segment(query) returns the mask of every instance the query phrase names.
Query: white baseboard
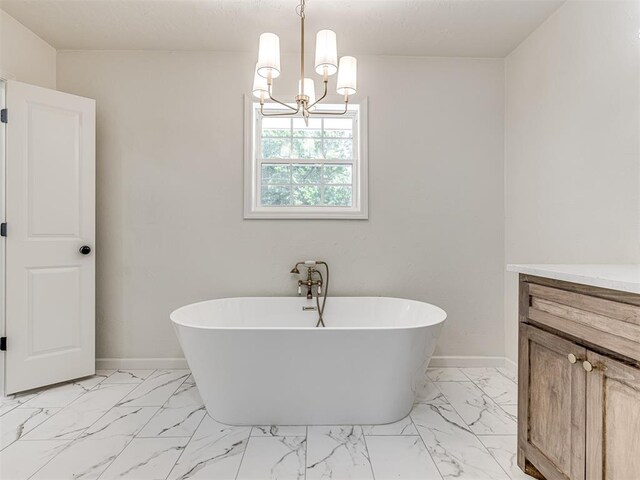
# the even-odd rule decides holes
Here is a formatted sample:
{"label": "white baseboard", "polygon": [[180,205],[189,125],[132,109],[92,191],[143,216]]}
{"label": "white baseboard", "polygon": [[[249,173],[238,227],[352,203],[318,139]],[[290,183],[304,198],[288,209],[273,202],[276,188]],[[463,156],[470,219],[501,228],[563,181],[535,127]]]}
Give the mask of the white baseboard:
{"label": "white baseboard", "polygon": [[505,367],[505,357],[493,356],[433,356],[428,367],[489,367]]}
{"label": "white baseboard", "polygon": [[185,358],[101,358],[96,360],[96,369],[102,370],[117,369],[183,369],[188,368],[188,366]]}
{"label": "white baseboard", "polygon": [[516,376],[517,376],[518,370],[518,364],[514,361],[508,358],[505,358],[505,368],[509,370],[510,372]]}
{"label": "white baseboard", "polygon": [[[113,369],[179,369],[188,368],[187,361],[183,358],[101,358],[96,360],[96,369],[104,370]],[[428,367],[506,367],[515,373],[517,370],[517,365],[512,361],[504,357],[494,356],[433,356]]]}

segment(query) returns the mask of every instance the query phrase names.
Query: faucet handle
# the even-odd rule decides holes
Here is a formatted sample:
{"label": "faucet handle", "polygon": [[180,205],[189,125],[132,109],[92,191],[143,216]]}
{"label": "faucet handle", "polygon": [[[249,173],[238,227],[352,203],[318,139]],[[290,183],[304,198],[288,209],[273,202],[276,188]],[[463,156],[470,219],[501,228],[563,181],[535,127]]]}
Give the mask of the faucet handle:
{"label": "faucet handle", "polygon": [[318,283],[317,290],[317,294],[320,295],[322,294],[322,286],[319,284]]}
{"label": "faucet handle", "polygon": [[299,285],[298,288],[298,296],[301,296],[302,291],[301,290],[301,285]]}

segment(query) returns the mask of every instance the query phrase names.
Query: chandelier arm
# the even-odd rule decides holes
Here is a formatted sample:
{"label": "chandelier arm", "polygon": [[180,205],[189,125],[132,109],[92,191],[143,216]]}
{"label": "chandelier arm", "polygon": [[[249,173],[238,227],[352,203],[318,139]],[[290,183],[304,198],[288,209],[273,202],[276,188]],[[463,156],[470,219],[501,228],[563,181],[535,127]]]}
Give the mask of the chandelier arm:
{"label": "chandelier arm", "polygon": [[272,96],[272,84],[268,86],[270,101],[271,100],[295,112],[296,113],[298,113],[300,108],[298,104],[298,108],[291,107],[291,106],[285,103],[278,100]]}
{"label": "chandelier arm", "polygon": [[299,113],[300,109],[299,105],[297,109],[293,109],[293,108],[285,104],[287,107],[292,108],[293,112],[293,113],[286,112],[270,113],[265,113],[264,110],[264,104],[261,104],[260,111],[261,115],[265,117],[280,116],[290,116]]}
{"label": "chandelier arm", "polygon": [[322,96],[316,100],[313,104],[309,105],[308,110],[312,108],[326,97],[328,93],[328,81],[325,80],[324,83],[324,92]]}
{"label": "chandelier arm", "polygon": [[348,100],[347,100],[343,103],[345,103],[344,111],[337,112],[333,112],[329,111],[330,112],[312,111],[314,112],[309,111],[308,113],[311,115],[345,115],[348,111]]}
{"label": "chandelier arm", "polygon": [[272,97],[270,97],[270,100],[291,110],[296,113],[300,112],[299,111],[299,105],[298,108],[295,108],[291,106]]}

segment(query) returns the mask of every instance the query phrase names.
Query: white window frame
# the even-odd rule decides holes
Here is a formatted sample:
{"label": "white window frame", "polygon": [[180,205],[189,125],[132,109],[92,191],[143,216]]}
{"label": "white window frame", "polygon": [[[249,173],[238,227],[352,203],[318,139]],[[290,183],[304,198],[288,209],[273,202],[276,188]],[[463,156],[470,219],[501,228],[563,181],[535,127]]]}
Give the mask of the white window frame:
{"label": "white window frame", "polygon": [[[368,219],[368,172],[367,129],[367,99],[350,104],[357,106],[357,112],[354,122],[353,138],[354,154],[352,174],[353,184],[352,207],[330,206],[260,206],[261,182],[257,149],[260,145],[259,136],[261,129],[259,106],[251,95],[245,95],[244,195],[244,219]],[[287,159],[274,159],[273,163],[292,163]],[[336,160],[337,164],[345,162]],[[333,163],[327,160],[327,164]]]}

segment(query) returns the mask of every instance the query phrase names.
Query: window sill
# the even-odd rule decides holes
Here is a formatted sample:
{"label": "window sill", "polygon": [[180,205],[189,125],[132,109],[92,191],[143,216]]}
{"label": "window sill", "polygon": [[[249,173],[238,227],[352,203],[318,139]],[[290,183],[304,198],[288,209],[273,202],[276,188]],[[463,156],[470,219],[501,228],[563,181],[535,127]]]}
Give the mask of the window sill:
{"label": "window sill", "polygon": [[368,211],[359,209],[336,209],[301,207],[303,208],[287,207],[280,208],[259,208],[250,210],[244,212],[244,219],[323,219],[346,220],[368,220]]}

